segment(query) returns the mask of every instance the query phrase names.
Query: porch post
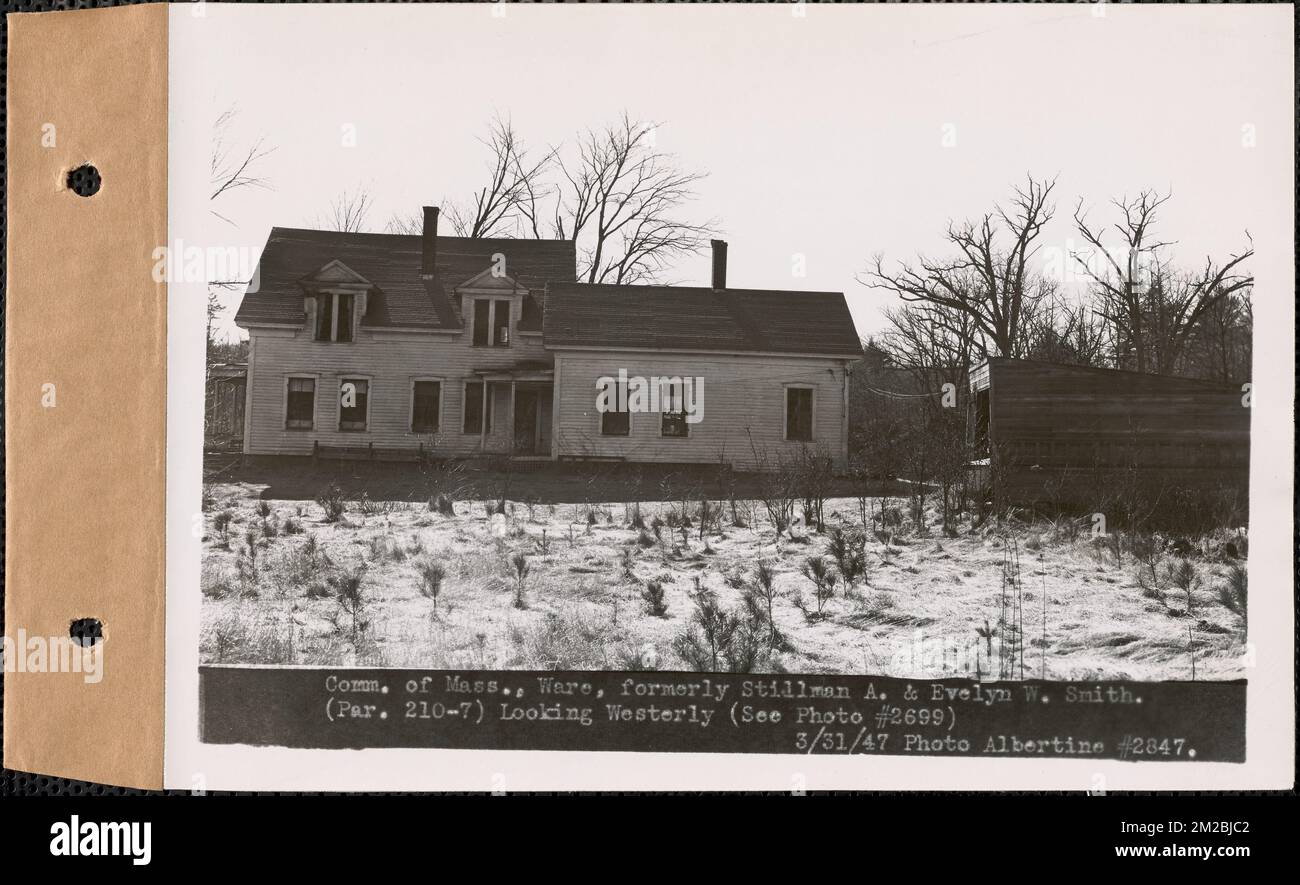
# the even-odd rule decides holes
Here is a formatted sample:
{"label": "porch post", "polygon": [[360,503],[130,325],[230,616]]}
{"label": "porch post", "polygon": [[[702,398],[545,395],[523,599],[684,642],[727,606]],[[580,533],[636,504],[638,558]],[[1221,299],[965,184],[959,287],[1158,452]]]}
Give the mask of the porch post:
{"label": "porch post", "polygon": [[516,442],[515,433],[516,432],[515,421],[516,380],[512,378],[511,382],[510,397],[509,419],[508,424],[508,449],[511,454],[514,454]]}
{"label": "porch post", "polygon": [[485,377],[483,381],[482,392],[482,406],[481,437],[480,451],[486,453],[486,440],[488,424],[490,418],[490,414],[488,410],[489,401],[488,392],[490,382]]}

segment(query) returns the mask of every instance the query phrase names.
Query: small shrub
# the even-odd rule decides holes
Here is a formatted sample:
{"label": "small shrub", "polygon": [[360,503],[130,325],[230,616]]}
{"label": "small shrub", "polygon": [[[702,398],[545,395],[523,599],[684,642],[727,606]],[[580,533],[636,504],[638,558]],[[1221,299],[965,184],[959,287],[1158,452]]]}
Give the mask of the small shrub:
{"label": "small shrub", "polygon": [[444,493],[440,493],[434,498],[430,499],[428,508],[430,512],[436,512],[440,515],[447,517],[455,517],[455,511],[453,499]]}
{"label": "small shrub", "polygon": [[1192,591],[1198,582],[1195,566],[1187,559],[1178,559],[1173,563],[1167,564],[1166,573],[1169,582],[1185,593],[1187,613],[1192,615],[1194,608]]}
{"label": "small shrub", "polygon": [[436,620],[438,609],[438,601],[446,574],[445,567],[439,562],[428,556],[423,556],[415,560],[414,565],[419,582],[419,588],[422,596],[432,600],[433,606],[432,615]]}
{"label": "small shrub", "polygon": [[1226,582],[1218,587],[1218,599],[1223,606],[1244,619],[1247,611],[1247,570],[1237,563],[1231,563],[1228,568]]}
{"label": "small shrub", "polygon": [[847,591],[857,581],[865,577],[866,569],[865,537],[847,534],[842,528],[836,528],[832,533],[828,546],[828,551],[835,561]]}
{"label": "small shrub", "polygon": [[835,577],[824,558],[817,554],[806,558],[801,571],[814,585],[814,608],[806,607],[801,594],[796,597],[796,603],[809,620],[819,620],[825,617],[824,604],[833,597]]}
{"label": "small shrub", "polygon": [[302,534],[304,530],[300,522],[292,517],[288,517],[284,522],[282,528],[285,535],[291,535]]}
{"label": "small shrub", "polygon": [[233,513],[229,510],[224,510],[217,513],[213,516],[213,526],[218,534],[218,544],[223,547],[229,547],[229,530],[231,526],[233,518]]}
{"label": "small shrub", "polygon": [[332,483],[320,491],[316,498],[317,503],[323,508],[326,522],[331,523],[339,522],[345,511],[346,505],[343,490],[336,484]]}
{"label": "small shrub", "polygon": [[739,611],[728,611],[722,607],[714,593],[701,587],[700,579],[696,578],[693,599],[695,608],[690,623],[673,641],[673,649],[687,664],[697,671],[751,673],[763,658],[766,627],[754,607],[748,606]]}
{"label": "small shrub", "polygon": [[643,529],[639,533],[636,541],[637,545],[643,548],[653,547],[656,543],[655,539]]}
{"label": "small shrub", "polygon": [[721,504],[714,504],[707,499],[701,499],[698,506],[699,539],[706,542],[706,533],[718,534],[721,530],[721,522],[723,511]]}
{"label": "small shrub", "polygon": [[692,597],[695,608],[689,625],[673,642],[674,651],[696,671],[722,672],[727,652],[739,627],[738,619],[723,609],[712,592],[701,588],[700,581],[696,578],[696,590]]}
{"label": "small shrub", "polygon": [[530,572],[530,566],[526,556],[521,553],[515,553],[511,559],[515,584],[514,593],[514,606],[518,609],[522,610],[527,608],[526,591],[526,585]]}
{"label": "small shrub", "polygon": [[624,578],[632,580],[635,576],[634,568],[635,562],[635,556],[632,547],[623,547],[619,554],[621,571]]}
{"label": "small shrub", "polygon": [[258,538],[256,533],[250,529],[245,534],[245,546],[240,552],[236,562],[237,571],[243,595],[250,596],[257,596],[257,587],[259,579],[258,562]]}
{"label": "small shrub", "polygon": [[761,605],[767,627],[769,648],[774,649],[785,640],[775,626],[773,609],[776,596],[775,585],[775,574],[770,564],[766,562],[760,562],[756,569],[752,588],[747,595],[747,603]]}
{"label": "small shrub", "polygon": [[650,580],[642,591],[642,597],[646,603],[647,612],[653,616],[662,618],[667,616],[668,610],[668,605],[663,584],[658,581]]}
{"label": "small shrub", "polygon": [[272,510],[268,502],[264,500],[260,500],[256,507],[256,514],[266,520],[271,514]]}
{"label": "small shrub", "polygon": [[358,644],[369,624],[366,614],[367,601],[364,595],[362,583],[364,575],[364,568],[356,568],[331,575],[327,580],[330,588],[342,612],[350,617],[351,636],[354,644]]}

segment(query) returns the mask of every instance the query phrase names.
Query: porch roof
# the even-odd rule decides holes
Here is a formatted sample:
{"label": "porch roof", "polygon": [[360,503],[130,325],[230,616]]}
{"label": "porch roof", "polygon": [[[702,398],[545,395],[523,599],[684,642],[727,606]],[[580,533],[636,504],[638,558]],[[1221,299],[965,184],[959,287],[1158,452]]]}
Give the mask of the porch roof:
{"label": "porch roof", "polygon": [[504,366],[483,367],[471,369],[471,374],[489,381],[551,381],[554,376],[553,366],[545,361],[527,360]]}

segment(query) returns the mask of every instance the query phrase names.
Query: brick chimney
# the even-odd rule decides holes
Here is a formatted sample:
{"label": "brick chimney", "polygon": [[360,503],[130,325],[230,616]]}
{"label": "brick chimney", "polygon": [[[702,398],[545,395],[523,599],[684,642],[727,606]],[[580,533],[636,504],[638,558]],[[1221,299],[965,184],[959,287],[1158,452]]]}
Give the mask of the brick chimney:
{"label": "brick chimney", "polygon": [[437,250],[437,233],[440,208],[425,206],[423,210],[422,249],[421,276],[427,279],[432,277],[435,272],[435,262]]}
{"label": "brick chimney", "polygon": [[715,239],[711,241],[712,253],[712,288],[717,291],[726,289],[727,249],[727,242]]}

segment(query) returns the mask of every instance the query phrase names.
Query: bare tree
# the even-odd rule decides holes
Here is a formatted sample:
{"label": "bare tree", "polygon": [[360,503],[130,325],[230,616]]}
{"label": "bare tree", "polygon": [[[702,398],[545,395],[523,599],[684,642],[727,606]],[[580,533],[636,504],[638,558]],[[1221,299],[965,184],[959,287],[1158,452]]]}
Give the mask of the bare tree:
{"label": "bare tree", "polygon": [[1223,381],[1240,381],[1250,376],[1252,361],[1253,308],[1250,290],[1244,290],[1220,300],[1202,316],[1183,354],[1183,373]]}
{"label": "bare tree", "polygon": [[[238,113],[236,108],[232,107],[220,113],[214,123],[210,162],[210,203],[214,203],[225,194],[243,188],[270,188],[270,181],[259,173],[260,162],[275,150],[266,146],[264,137],[260,136],[249,144],[238,146],[231,143],[230,128]],[[212,207],[212,213],[228,223],[235,224]]]}
{"label": "bare tree", "polygon": [[553,160],[554,152],[549,150],[539,158],[530,155],[508,119],[497,118],[492,124],[488,137],[480,141],[489,151],[489,181],[474,193],[471,205],[448,204],[446,214],[456,234],[463,237],[482,238],[523,234],[540,239],[541,233],[538,224],[538,204],[549,192],[543,180]]}
{"label": "bare tree", "polygon": [[318,225],[324,229],[342,232],[364,232],[367,228],[367,219],[372,206],[372,198],[365,189],[360,187],[355,191],[343,191],[331,203],[326,216],[318,221]]}
{"label": "bare tree", "polygon": [[[655,124],[635,121],[625,113],[616,124],[580,135],[567,158],[561,146],[534,153],[527,148],[509,120],[497,118],[483,142],[488,151],[488,181],[465,203],[443,200],[444,214],[456,235],[470,238],[509,237],[571,239],[577,241],[580,257],[578,278],[591,283],[631,283],[655,281],[676,258],[700,251],[715,232],[713,221],[695,223],[682,215],[704,173],[682,169],[675,158],[653,147]],[[389,233],[414,234],[422,230],[421,216],[396,214],[384,227]]]}
{"label": "bare tree", "polygon": [[673,157],[657,150],[652,143],[655,124],[636,121],[626,114],[617,122],[599,131],[588,130],[578,143],[576,158],[558,161],[562,180],[553,213],[552,232],[557,238],[579,240],[582,260],[579,276],[592,283],[634,283],[654,279],[675,258],[700,251],[711,234],[713,222],[690,223],[679,216],[680,209],[694,198],[694,188],[706,175],[681,169]]}
{"label": "bare tree", "polygon": [[1024,341],[1023,321],[1037,303],[1055,293],[1055,284],[1030,268],[1030,261],[1037,250],[1037,239],[1054,214],[1054,205],[1049,202],[1056,180],[1036,180],[1030,176],[1024,186],[1017,187],[1008,207],[997,205],[978,220],[949,225],[945,237],[957,256],[944,260],[919,257],[915,264],[901,263],[896,273],[886,273],[881,255],[874,258],[874,267],[858,279],[868,285],[892,291],[906,301],[927,303],[965,314],[972,320],[986,346],[987,355],[1020,356]]}
{"label": "bare tree", "polygon": [[971,366],[987,351],[981,334],[970,314],[946,306],[923,302],[904,304],[885,313],[888,326],[879,341],[892,364],[905,369],[914,377],[921,388],[936,395],[943,383],[952,383],[963,390]]}
{"label": "bare tree", "polygon": [[1077,232],[1093,248],[1073,255],[1078,266],[1091,283],[1102,314],[1113,329],[1116,365],[1130,365],[1138,372],[1174,373],[1198,325],[1220,302],[1252,286],[1255,278],[1242,270],[1242,266],[1253,254],[1253,244],[1247,231],[1248,248],[1230,255],[1226,261],[1217,262],[1208,256],[1199,272],[1176,271],[1166,253],[1173,242],[1158,240],[1152,233],[1158,211],[1172,196],[1145,189],[1135,197],[1111,200],[1111,205],[1118,210],[1122,220],[1112,225],[1122,239],[1117,254],[1103,242],[1103,228],[1089,226],[1081,200],[1072,215]]}
{"label": "bare tree", "polygon": [[[229,194],[245,188],[267,189],[271,187],[270,181],[260,172],[264,159],[276,149],[267,146],[265,136],[259,136],[248,144],[236,145],[231,137],[231,127],[239,113],[233,105],[221,112],[213,123],[210,159],[210,212],[233,227],[236,223],[216,209],[218,203],[224,203]],[[223,344],[216,337],[214,326],[224,309],[219,292],[244,286],[249,281],[234,279],[209,280],[206,309],[208,362],[212,363],[214,350]]]}
{"label": "bare tree", "polygon": [[384,232],[389,234],[418,235],[422,233],[423,225],[423,213],[396,213],[385,223]]}
{"label": "bare tree", "polygon": [[1113,344],[1112,330],[1104,317],[1089,303],[1076,303],[1055,295],[1040,303],[1024,322],[1025,338],[1024,354],[1026,358],[1085,366],[1104,367],[1109,365]]}

